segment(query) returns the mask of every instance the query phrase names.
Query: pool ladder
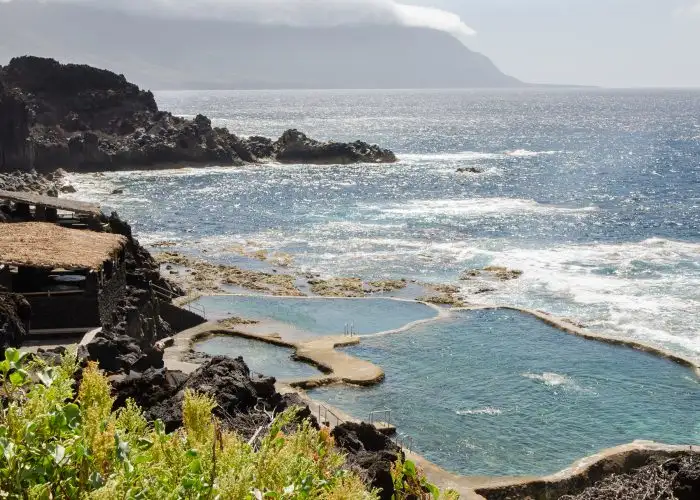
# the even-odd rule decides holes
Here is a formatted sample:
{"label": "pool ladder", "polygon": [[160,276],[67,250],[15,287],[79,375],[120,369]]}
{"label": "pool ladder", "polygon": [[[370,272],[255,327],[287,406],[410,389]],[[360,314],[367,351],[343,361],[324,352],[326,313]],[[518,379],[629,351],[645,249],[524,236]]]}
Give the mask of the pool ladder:
{"label": "pool ladder", "polygon": [[352,337],[357,336],[357,333],[355,329],[354,322],[355,321],[353,321],[349,323],[345,323],[344,328],[344,336],[348,336]]}

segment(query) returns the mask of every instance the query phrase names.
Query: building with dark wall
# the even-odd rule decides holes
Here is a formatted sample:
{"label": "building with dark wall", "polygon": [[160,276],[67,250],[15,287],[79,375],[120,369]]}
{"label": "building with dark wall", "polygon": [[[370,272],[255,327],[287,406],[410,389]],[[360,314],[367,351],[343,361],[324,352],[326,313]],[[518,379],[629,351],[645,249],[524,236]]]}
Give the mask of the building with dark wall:
{"label": "building with dark wall", "polygon": [[0,224],[0,287],[7,292],[19,294],[26,298],[32,309],[30,331],[76,332],[100,327],[103,318],[107,317],[126,292],[126,273],[125,269],[127,238],[120,235],[64,228],[52,223],[30,222],[31,223]]}

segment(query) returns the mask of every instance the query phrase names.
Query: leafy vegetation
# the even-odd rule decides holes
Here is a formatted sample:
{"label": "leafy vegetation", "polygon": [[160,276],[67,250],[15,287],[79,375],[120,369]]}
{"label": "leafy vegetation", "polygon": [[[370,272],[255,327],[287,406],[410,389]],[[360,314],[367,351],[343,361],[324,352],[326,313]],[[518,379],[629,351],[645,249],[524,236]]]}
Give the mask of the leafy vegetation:
{"label": "leafy vegetation", "polygon": [[434,485],[428,482],[426,477],[415,464],[415,463],[409,460],[398,460],[392,467],[391,472],[395,490],[395,500],[422,499],[445,500],[458,500],[459,496],[454,490],[447,490],[443,493]]}
{"label": "leafy vegetation", "polygon": [[[297,426],[295,432],[285,432],[295,419],[295,409],[280,414],[265,432],[246,442],[234,433],[226,431],[212,415],[216,402],[209,396],[187,391],[183,403],[183,428],[168,435],[160,421],[150,425],[137,405],[130,399],[124,408],[112,412],[113,401],[108,381],[93,363],[83,370],[78,392],[74,393],[75,356],[67,356],[59,367],[45,367],[38,361],[27,362],[26,356],[14,349],[8,349],[0,366],[2,381],[0,416],[0,496],[6,498],[43,499],[251,499],[306,499],[357,500],[377,498],[377,492],[368,490],[360,478],[345,468],[345,458],[335,447],[328,429],[315,430],[306,422]],[[399,492],[397,498],[439,498],[439,492],[422,479],[411,465],[402,462],[395,467],[394,476]]]}

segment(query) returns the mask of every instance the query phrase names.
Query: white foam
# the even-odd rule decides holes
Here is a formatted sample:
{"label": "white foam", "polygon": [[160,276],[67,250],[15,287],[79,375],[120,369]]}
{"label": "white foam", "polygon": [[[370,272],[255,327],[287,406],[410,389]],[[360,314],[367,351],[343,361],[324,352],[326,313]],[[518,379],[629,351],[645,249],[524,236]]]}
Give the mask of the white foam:
{"label": "white foam", "polygon": [[553,155],[561,152],[559,151],[540,151],[540,152],[523,149],[519,149],[513,151],[505,152],[506,156],[527,158],[528,157],[536,157],[542,155]]}
{"label": "white foam", "polygon": [[696,294],[700,286],[700,268],[697,264],[700,244],[653,238],[634,243],[587,245],[571,245],[542,249],[507,249],[501,252],[494,252],[491,264],[523,270],[525,274],[516,282],[509,283],[495,293],[489,300],[548,310],[560,315],[578,318],[594,329],[683,350],[692,354],[700,354],[700,333],[696,327],[700,320],[700,297]]}
{"label": "white foam", "polygon": [[466,162],[484,160],[501,160],[511,158],[523,158],[534,157],[542,155],[552,155],[562,153],[562,151],[534,151],[523,149],[517,149],[512,151],[492,152],[466,151],[451,153],[398,154],[400,162],[414,163],[455,162]]}
{"label": "white foam", "polygon": [[590,207],[573,208],[542,204],[533,200],[497,197],[495,198],[447,199],[435,200],[411,200],[404,203],[390,205],[376,208],[384,213],[407,216],[442,215],[460,216],[513,215],[540,213],[568,213],[575,214],[592,212],[599,209],[595,207]]}
{"label": "white foam", "polygon": [[449,162],[458,162],[473,161],[489,159],[500,159],[504,158],[504,154],[500,153],[493,153],[470,151],[463,151],[465,152],[449,153],[421,154],[399,154],[399,162],[418,163]]}
{"label": "white foam", "polygon": [[500,415],[503,413],[501,409],[491,407],[487,407],[483,408],[466,410],[459,410],[454,413],[461,416],[474,415],[488,415],[493,416]]}

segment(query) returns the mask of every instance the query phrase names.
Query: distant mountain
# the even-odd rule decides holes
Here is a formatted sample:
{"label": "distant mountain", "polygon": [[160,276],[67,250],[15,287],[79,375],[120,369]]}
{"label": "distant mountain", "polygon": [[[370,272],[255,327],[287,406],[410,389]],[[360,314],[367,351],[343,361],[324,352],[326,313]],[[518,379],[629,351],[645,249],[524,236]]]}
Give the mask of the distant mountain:
{"label": "distant mountain", "polygon": [[449,34],[431,29],[373,25],[344,26],[329,28],[307,28],[245,24],[217,21],[150,18],[83,6],[63,4],[43,4],[24,1],[6,3],[0,2],[0,64],[5,64],[13,57],[27,54],[56,58],[66,62],[86,63],[121,73],[140,85],[155,89],[316,88],[483,88],[524,86],[522,82],[504,74],[486,57],[470,50]]}

